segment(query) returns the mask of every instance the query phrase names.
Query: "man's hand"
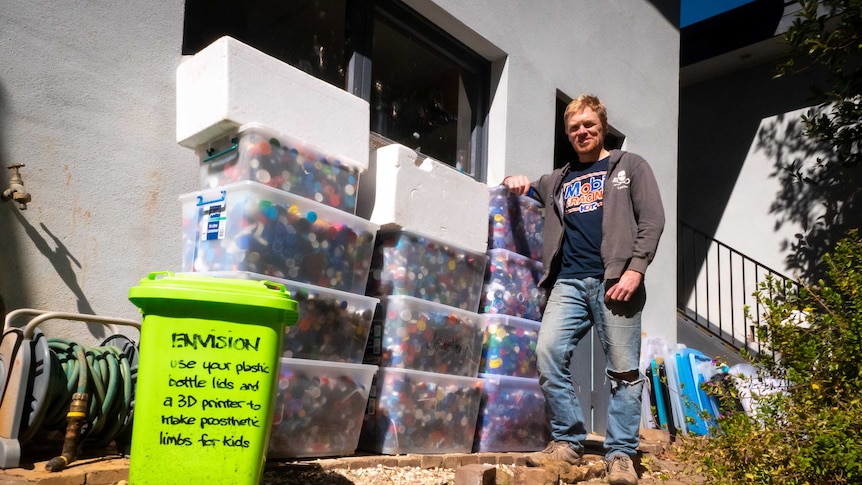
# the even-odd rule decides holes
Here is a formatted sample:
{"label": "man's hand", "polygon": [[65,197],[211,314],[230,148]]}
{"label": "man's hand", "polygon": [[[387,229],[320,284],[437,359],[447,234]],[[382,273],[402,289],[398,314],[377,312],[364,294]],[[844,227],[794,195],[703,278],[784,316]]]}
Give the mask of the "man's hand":
{"label": "man's hand", "polygon": [[503,180],[503,184],[507,186],[510,191],[518,195],[528,195],[531,186],[529,180],[526,176],[520,175],[514,176],[508,176]]}
{"label": "man's hand", "polygon": [[608,289],[605,296],[605,302],[628,302],[641,285],[643,278],[642,274],[634,270],[626,270],[615,284]]}

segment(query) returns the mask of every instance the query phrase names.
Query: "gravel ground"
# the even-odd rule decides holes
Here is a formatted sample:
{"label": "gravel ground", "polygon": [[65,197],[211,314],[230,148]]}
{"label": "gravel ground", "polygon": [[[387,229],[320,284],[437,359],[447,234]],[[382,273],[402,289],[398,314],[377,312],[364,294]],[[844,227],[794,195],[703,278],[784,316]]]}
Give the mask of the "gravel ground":
{"label": "gravel ground", "polygon": [[425,469],[414,467],[390,467],[378,465],[374,467],[349,470],[345,469],[322,470],[305,467],[288,467],[275,471],[267,471],[264,475],[261,485],[399,485],[403,484],[430,485],[454,485],[455,470],[436,468]]}
{"label": "gravel ground", "polygon": [[[326,470],[307,464],[294,464],[266,471],[260,485],[455,485],[455,470],[442,468],[394,467],[378,465],[373,467],[354,469],[343,469],[337,468]],[[642,468],[639,485],[694,485],[703,483],[702,478],[686,471],[684,465],[674,460],[672,456],[649,456],[644,463],[646,468]],[[560,475],[559,484],[583,483],[606,483],[604,476],[604,461],[599,457],[595,457],[587,465],[556,470]],[[523,473],[523,467],[508,465],[497,465],[498,474],[504,474],[513,478],[506,483],[514,483],[517,476]]]}
{"label": "gravel ground", "polygon": [[[269,461],[260,485],[455,485],[455,470],[450,468],[424,468],[413,466],[393,466],[375,465],[374,457],[358,456],[356,460],[349,457],[343,460],[331,460]],[[40,460],[23,464],[21,468],[0,470],[0,485],[19,485],[45,483],[83,483],[111,483],[115,485],[128,485],[125,480],[105,482],[106,477],[116,480],[128,472],[129,457],[107,452],[89,457],[82,456],[67,469],[57,475],[44,471],[44,461]],[[641,462],[640,485],[694,485],[703,483],[703,479],[690,471],[674,455],[673,446],[665,441],[642,439],[644,453]],[[606,483],[601,450],[586,456],[590,464],[580,467],[563,466],[550,472],[551,481],[560,476],[559,484],[584,483]],[[524,466],[498,465],[496,485],[507,483],[524,483],[523,476],[527,470]],[[357,468],[361,463],[368,463],[368,468]]]}

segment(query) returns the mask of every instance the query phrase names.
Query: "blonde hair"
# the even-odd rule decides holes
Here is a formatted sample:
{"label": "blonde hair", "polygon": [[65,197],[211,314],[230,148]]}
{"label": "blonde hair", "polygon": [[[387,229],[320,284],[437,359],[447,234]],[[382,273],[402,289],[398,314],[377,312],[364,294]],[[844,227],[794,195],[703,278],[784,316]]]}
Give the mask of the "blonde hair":
{"label": "blonde hair", "polygon": [[583,94],[571,101],[567,106],[564,112],[564,122],[567,124],[570,117],[573,115],[582,111],[586,108],[592,109],[598,116],[601,122],[604,132],[607,132],[607,111],[600,99],[593,95]]}

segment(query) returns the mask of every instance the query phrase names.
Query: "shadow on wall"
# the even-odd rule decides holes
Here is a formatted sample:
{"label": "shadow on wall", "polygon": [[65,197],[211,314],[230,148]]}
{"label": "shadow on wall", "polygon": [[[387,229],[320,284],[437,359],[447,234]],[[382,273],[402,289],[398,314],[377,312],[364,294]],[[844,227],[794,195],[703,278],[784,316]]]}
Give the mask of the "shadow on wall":
{"label": "shadow on wall", "polygon": [[[774,163],[771,175],[780,182],[781,187],[770,207],[770,214],[775,215],[775,229],[779,230],[785,224],[798,224],[804,232],[795,234],[795,239],[783,240],[781,250],[790,252],[785,259],[787,268],[804,281],[815,281],[824,276],[825,270],[822,258],[850,229],[859,228],[862,221],[862,166],[845,166],[822,144],[804,134],[804,124],[799,118],[787,119],[782,114],[762,127],[756,141],[757,148],[764,151]],[[825,112],[823,107],[814,107],[805,114],[809,117],[821,116]]]}
{"label": "shadow on wall", "polygon": [[[74,266],[80,270],[81,263],[70,253],[66,247],[44,224],[40,222],[40,228],[50,239],[53,244],[49,243],[36,228],[32,226],[20,212],[14,211],[15,217],[24,229],[30,240],[35,246],[48,260],[54,268],[57,274],[77,298],[77,312],[84,314],[94,314],[93,309],[77,280]],[[91,335],[97,338],[103,338],[107,336],[104,325],[88,323],[88,329]],[[44,310],[55,310],[50,307]]]}
{"label": "shadow on wall", "polygon": [[[764,252],[778,252],[786,261],[774,270],[790,277],[798,277],[807,281],[819,271],[820,260],[829,239],[825,226],[813,227],[826,222],[813,217],[825,201],[840,201],[838,196],[796,180],[785,168],[795,163],[797,168],[816,165],[817,144],[803,136],[799,115],[813,104],[810,86],[824,83],[823,73],[817,70],[775,79],[776,60],[686,86],[681,89],[678,178],[678,219],[710,238],[714,237],[736,186],[756,192],[761,185],[755,180],[739,180],[746,162],[769,164],[753,168],[755,173],[771,176],[780,188],[774,193],[765,193],[767,207],[753,207],[755,217],[768,215],[774,230],[790,227],[806,227],[805,232],[816,229],[808,238],[789,235],[776,246],[763,247]],[[693,286],[686,286],[684,279],[678,295],[680,306],[689,300],[694,290]],[[698,275],[706,261],[702,259],[680,265],[692,274]],[[750,221],[733,221],[736,231],[743,231]],[[680,250],[679,255],[702,254],[694,248],[689,252]]]}
{"label": "shadow on wall", "polygon": [[[53,265],[57,273],[77,298],[77,309],[79,313],[94,313],[91,306],[77,280],[72,264],[80,268],[80,264],[59,239],[52,234],[43,223],[40,228],[54,241],[54,249],[30,223],[12,200],[0,206],[0,227],[3,239],[0,243],[0,258],[4,263],[0,269],[0,314],[5,320],[7,300],[13,309],[29,307],[30,295],[27,294],[27,282],[33,280],[23,274],[20,263],[22,242],[17,239],[18,231],[13,230],[13,224],[17,221],[35,246]],[[5,136],[9,132],[7,114],[8,96],[4,85],[0,82],[0,191],[9,186],[10,173],[5,167],[20,160],[12,160],[7,152],[5,145]],[[105,327],[100,324],[88,324],[88,329],[96,338],[105,336]]]}
{"label": "shadow on wall", "polygon": [[[740,99],[738,86],[742,81],[731,79],[726,89],[720,81],[689,88],[681,92],[678,171],[678,218],[710,237],[714,237],[744,166],[750,149],[756,141],[758,130],[765,113],[749,109],[754,104],[747,99]],[[730,110],[725,107],[736,104],[749,107],[747,110]]]}
{"label": "shadow on wall", "polygon": [[680,24],[680,0],[646,0],[662,14],[669,23],[678,29]]}

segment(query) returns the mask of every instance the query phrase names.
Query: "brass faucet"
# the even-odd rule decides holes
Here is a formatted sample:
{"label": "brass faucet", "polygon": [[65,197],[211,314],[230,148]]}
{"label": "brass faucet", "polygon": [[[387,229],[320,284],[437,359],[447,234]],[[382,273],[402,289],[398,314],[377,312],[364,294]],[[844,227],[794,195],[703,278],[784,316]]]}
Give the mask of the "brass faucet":
{"label": "brass faucet", "polygon": [[17,164],[9,165],[7,168],[13,171],[11,179],[10,178],[9,188],[3,191],[0,197],[4,201],[13,200],[18,203],[19,209],[26,210],[27,203],[31,202],[31,195],[25,190],[21,176],[18,169],[25,166],[22,162]]}

